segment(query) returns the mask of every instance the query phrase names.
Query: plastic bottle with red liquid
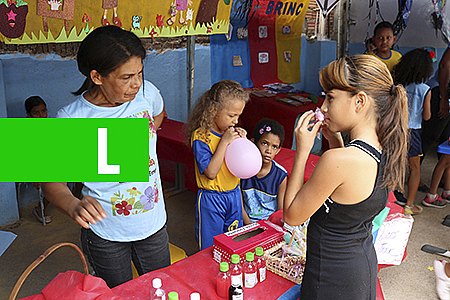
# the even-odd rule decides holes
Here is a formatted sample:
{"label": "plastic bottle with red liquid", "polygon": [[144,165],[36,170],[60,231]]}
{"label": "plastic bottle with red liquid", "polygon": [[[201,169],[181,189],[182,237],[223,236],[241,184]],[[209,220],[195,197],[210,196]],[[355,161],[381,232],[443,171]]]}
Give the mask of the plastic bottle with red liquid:
{"label": "plastic bottle with red liquid", "polygon": [[260,246],[258,247],[256,247],[255,252],[256,257],[255,262],[256,263],[258,272],[257,271],[258,277],[258,282],[263,282],[266,278],[266,261],[264,255],[264,251],[262,247]]}
{"label": "plastic bottle with red liquid", "polygon": [[233,254],[232,253],[231,258],[230,270],[231,282],[234,277],[237,277],[241,286],[243,285],[243,280],[242,267],[240,263],[240,256],[237,254]]}
{"label": "plastic bottle with red liquid", "polygon": [[229,271],[229,264],[226,262],[221,262],[220,265],[220,271],[217,276],[216,279],[216,289],[218,296],[224,298],[228,298],[228,291],[231,283]]}
{"label": "plastic bottle with red liquid", "polygon": [[254,253],[252,252],[247,252],[246,255],[246,260],[243,265],[244,283],[244,287],[247,288],[252,288],[256,285],[258,281],[257,276],[257,267],[254,261]]}

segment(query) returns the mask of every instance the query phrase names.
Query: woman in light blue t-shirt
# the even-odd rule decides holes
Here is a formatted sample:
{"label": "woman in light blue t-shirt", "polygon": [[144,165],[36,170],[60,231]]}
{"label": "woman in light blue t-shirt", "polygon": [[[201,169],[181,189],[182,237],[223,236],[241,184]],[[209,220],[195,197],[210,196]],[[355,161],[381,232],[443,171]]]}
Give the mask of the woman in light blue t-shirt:
{"label": "woman in light blue t-shirt", "polygon": [[[74,197],[65,183],[45,183],[44,189],[47,199],[65,212],[82,227],[81,238],[83,249],[96,275],[104,279],[110,288],[132,279],[131,259],[140,275],[170,265],[170,257],[166,224],[167,220],[156,152],[156,131],[164,118],[164,104],[158,89],[151,83],[143,80],[143,62],[146,52],[139,38],[132,33],[115,26],[105,26],[96,29],[85,38],[81,44],[77,56],[78,69],[87,78],[81,87],[75,94],[79,96],[74,102],[59,110],[56,115],[60,118],[146,118],[149,122],[149,182],[84,182],[81,201]],[[132,146],[132,141],[127,140],[127,145]]]}

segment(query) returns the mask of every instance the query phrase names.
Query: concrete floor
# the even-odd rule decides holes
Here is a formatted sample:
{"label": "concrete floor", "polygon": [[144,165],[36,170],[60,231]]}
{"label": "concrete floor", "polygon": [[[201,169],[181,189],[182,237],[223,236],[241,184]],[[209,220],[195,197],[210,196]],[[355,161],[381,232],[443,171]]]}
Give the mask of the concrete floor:
{"label": "concrete floor", "polygon": [[[444,216],[450,213],[450,205],[443,209],[425,208],[423,214],[414,217],[415,221],[408,245],[408,255],[405,261],[399,266],[389,267],[381,270],[379,275],[386,300],[409,299],[437,299],[435,292],[434,272],[428,268],[433,265],[433,260],[440,257],[425,253],[420,250],[421,246],[426,243],[445,248],[450,248],[449,228],[440,224]],[[53,223],[43,227],[31,214],[31,209],[23,212],[19,224],[1,229],[11,231],[18,235],[14,242],[0,258],[0,299],[7,299],[15,283],[25,268],[45,250],[50,246],[59,242],[68,241],[79,245],[79,227],[66,216],[58,211],[54,207],[50,207],[50,213],[53,217]],[[198,250],[194,237],[194,215],[195,197],[194,193],[187,191],[166,199],[168,218],[168,229],[171,243],[183,248],[189,256]],[[60,272],[72,269],[82,271],[80,260],[75,251],[69,248],[62,248],[53,254],[37,268],[30,275],[21,289],[19,298],[37,293]],[[424,161],[422,173],[425,182],[429,183],[432,171],[436,162],[435,156],[431,155]],[[24,197],[36,197],[37,202],[37,194],[30,188],[23,193]],[[425,196],[420,192],[417,197],[417,203]]]}

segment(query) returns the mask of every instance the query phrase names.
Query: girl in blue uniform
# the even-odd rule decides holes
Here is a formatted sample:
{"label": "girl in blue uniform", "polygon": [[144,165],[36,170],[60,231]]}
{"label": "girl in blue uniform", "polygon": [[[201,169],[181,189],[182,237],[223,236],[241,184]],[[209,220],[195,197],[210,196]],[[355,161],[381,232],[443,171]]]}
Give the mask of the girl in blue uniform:
{"label": "girl in blue uniform", "polygon": [[262,119],[256,124],[253,136],[254,141],[261,153],[263,163],[260,171],[254,176],[250,178],[241,180],[241,186],[243,197],[243,207],[244,205],[243,215],[244,223],[247,224],[263,219],[268,219],[272,213],[283,208],[283,203],[287,182],[287,171],[273,159],[278,153],[284,140],[284,127],[276,121],[271,119]]}
{"label": "girl in blue uniform", "polygon": [[196,238],[201,250],[213,245],[213,236],[238,228],[243,225],[241,192],[239,186],[239,178],[230,173],[224,162],[225,152],[228,145],[237,138],[246,136],[246,131],[240,127],[235,127],[248,99],[248,94],[239,83],[229,80],[224,80],[213,85],[199,100],[194,108],[188,124],[188,134],[190,143],[194,153],[196,182],[199,187],[196,205]]}

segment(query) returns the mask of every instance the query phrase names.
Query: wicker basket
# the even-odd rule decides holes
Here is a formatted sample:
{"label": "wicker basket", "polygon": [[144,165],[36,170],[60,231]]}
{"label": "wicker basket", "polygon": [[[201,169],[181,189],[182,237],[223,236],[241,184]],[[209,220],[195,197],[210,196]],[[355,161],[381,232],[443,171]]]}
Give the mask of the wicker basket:
{"label": "wicker basket", "polygon": [[282,242],[265,251],[266,265],[267,269],[272,272],[297,284],[300,284],[302,281],[305,264],[305,259],[301,257],[297,256],[285,255],[282,261],[282,246],[287,244],[284,242]]}
{"label": "wicker basket", "polygon": [[85,275],[89,275],[89,270],[88,265],[83,253],[80,248],[76,245],[72,243],[66,242],[58,243],[50,247],[42,254],[35,260],[31,263],[21,275],[17,281],[11,293],[10,292],[9,300],[14,300],[16,299],[20,289],[28,275],[41,263],[51,254],[58,249],[64,247],[70,247],[74,249],[78,254],[81,260],[81,261]]}

